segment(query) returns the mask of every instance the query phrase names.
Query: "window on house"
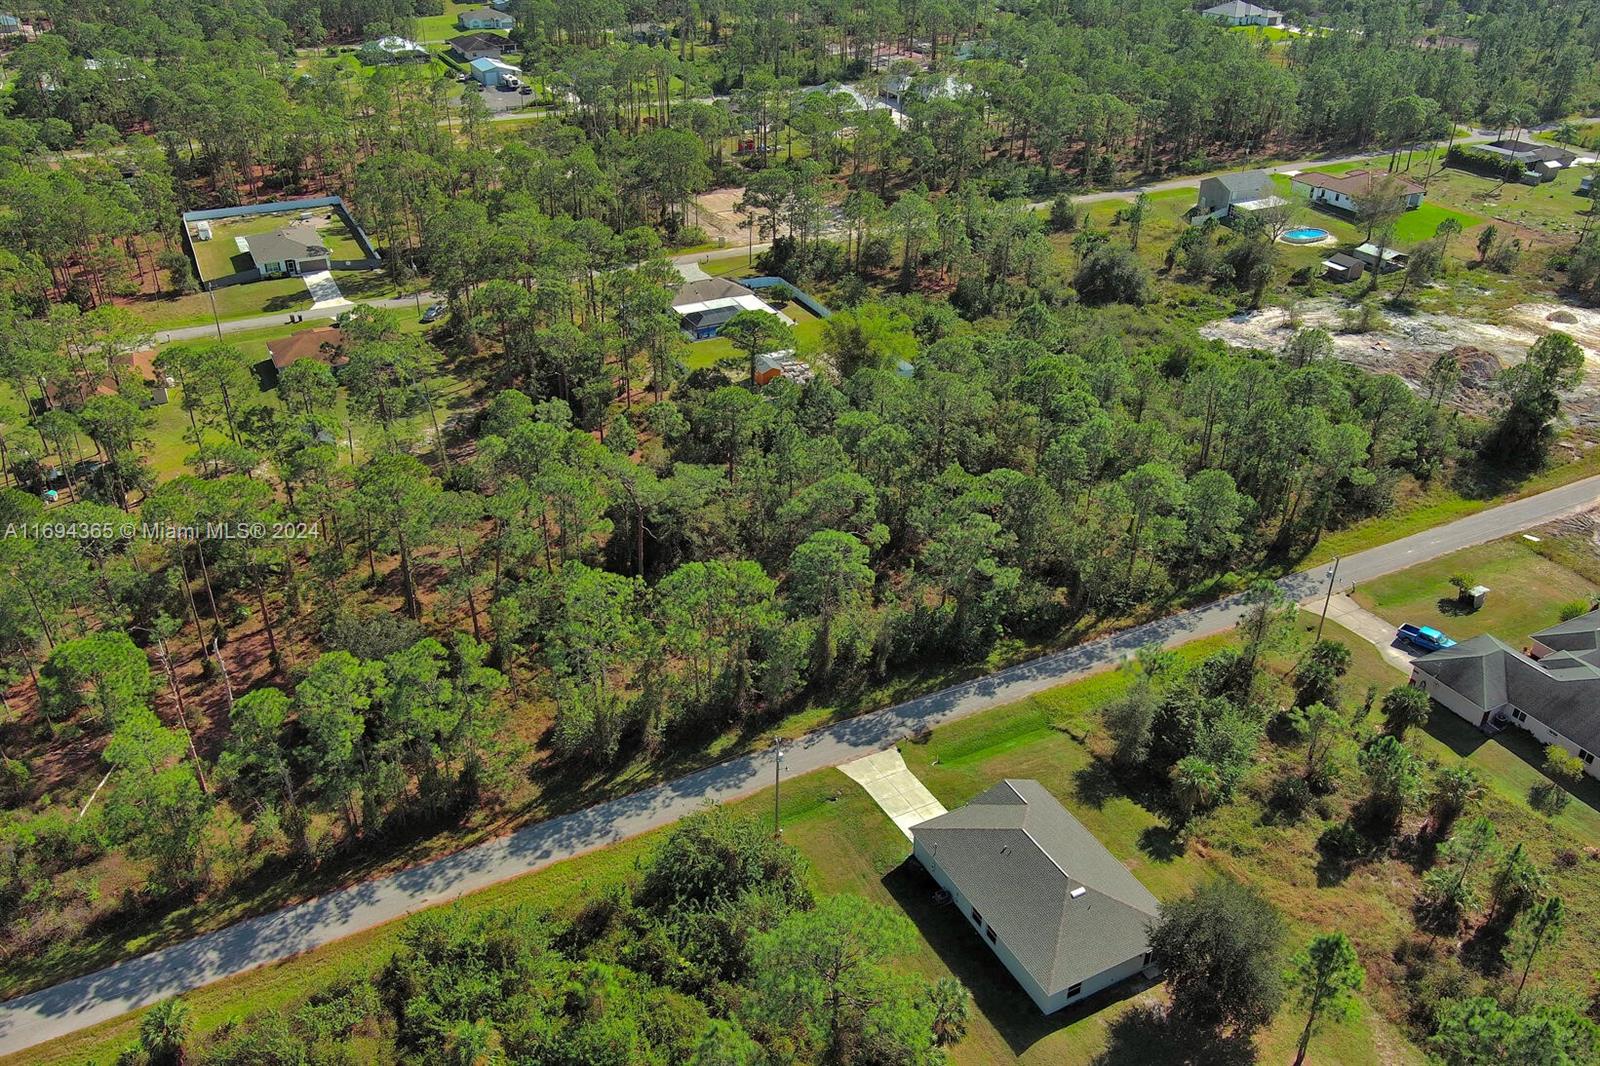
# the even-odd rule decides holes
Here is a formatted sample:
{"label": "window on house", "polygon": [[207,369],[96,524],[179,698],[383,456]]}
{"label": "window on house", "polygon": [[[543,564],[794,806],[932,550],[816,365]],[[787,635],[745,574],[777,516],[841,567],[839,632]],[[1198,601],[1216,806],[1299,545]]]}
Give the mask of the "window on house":
{"label": "window on house", "polygon": [[981,927],[983,923],[980,913],[976,907],[971,908],[971,918],[974,923],[975,924]]}
{"label": "window on house", "polygon": [[1067,997],[1072,998],[1080,994],[1082,986],[1081,983],[1071,985],[1067,991]]}
{"label": "window on house", "polygon": [[1518,709],[1512,708],[1511,715],[1513,719],[1519,722],[1523,722],[1527,719],[1525,713]]}
{"label": "window on house", "polygon": [[1145,965],[1149,965],[1153,958],[1153,951],[1148,951],[1144,953],[1143,962]]}
{"label": "window on house", "polygon": [[1591,764],[1594,760],[1594,756],[1586,750],[1580,749],[1578,753],[1581,760],[1586,764]]}
{"label": "window on house", "polygon": [[989,940],[993,943],[997,943],[997,936],[993,928],[989,927],[986,931]]}

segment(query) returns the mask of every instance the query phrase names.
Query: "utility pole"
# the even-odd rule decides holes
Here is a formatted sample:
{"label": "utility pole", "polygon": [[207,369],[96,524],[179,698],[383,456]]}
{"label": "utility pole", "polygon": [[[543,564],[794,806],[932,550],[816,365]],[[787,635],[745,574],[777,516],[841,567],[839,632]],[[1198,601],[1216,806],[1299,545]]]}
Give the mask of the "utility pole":
{"label": "utility pole", "polygon": [[216,303],[214,290],[208,286],[206,290],[210,301],[210,305],[213,312],[214,321],[217,337],[220,341],[223,337],[223,333]]}
{"label": "utility pole", "polygon": [[774,757],[774,838],[781,839],[782,832],[780,818],[781,771],[785,752],[781,738],[774,743],[773,749]]}
{"label": "utility pole", "polygon": [[1320,642],[1330,603],[1340,558],[1336,555],[1332,565],[1327,572],[1328,586],[1324,607],[1319,622],[1316,639]]}

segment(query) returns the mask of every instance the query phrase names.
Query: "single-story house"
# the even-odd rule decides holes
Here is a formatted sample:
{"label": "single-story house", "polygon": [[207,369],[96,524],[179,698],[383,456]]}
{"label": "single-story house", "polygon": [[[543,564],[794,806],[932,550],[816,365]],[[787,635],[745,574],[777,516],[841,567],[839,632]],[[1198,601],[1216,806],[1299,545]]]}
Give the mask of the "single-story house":
{"label": "single-story house", "polygon": [[1363,275],[1366,265],[1362,260],[1346,253],[1338,252],[1322,261],[1326,277],[1333,281],[1340,282],[1354,281]]}
{"label": "single-story house", "polygon": [[448,43],[452,56],[464,64],[480,58],[500,59],[509,46],[509,40],[496,34],[482,31],[461,35],[451,38]]}
{"label": "single-story house", "polygon": [[509,31],[515,27],[515,19],[509,14],[486,7],[468,9],[459,13],[457,21],[460,29],[467,30],[498,30]]}
{"label": "single-story house", "polygon": [[516,77],[521,73],[519,69],[498,59],[486,56],[472,60],[468,65],[471,78],[489,88],[495,88],[508,79]]}
{"label": "single-story house", "polygon": [[1473,146],[1474,150],[1507,158],[1522,164],[1525,172],[1521,184],[1539,184],[1554,179],[1562,169],[1572,165],[1577,158],[1575,153],[1557,146],[1516,139],[1501,139],[1486,144]]}
{"label": "single-story house", "polygon": [[815,375],[813,369],[806,363],[796,357],[792,348],[778,351],[756,354],[755,359],[755,380],[757,385],[764,385],[780,376],[797,384],[804,385],[813,380]]}
{"label": "single-story house", "polygon": [[750,289],[736,282],[717,277],[685,283],[673,299],[673,309],[681,317],[681,328],[689,340],[701,340],[714,337],[725,323],[742,311],[760,311],[776,315],[785,322],[792,324],[791,320],[765,302]]}
{"label": "single-story house", "polygon": [[1267,173],[1261,170],[1250,170],[1208,177],[1202,180],[1199,186],[1197,202],[1191,216],[1192,221],[1198,223],[1210,218],[1228,219],[1236,213],[1246,213],[1282,205],[1287,202],[1276,194],[1276,189]]}
{"label": "single-story house", "polygon": [[272,232],[240,238],[244,243],[255,267],[263,277],[304,274],[330,269],[331,253],[314,226],[303,224],[294,224]]}
{"label": "single-story house", "polygon": [[286,337],[268,341],[267,348],[271,362],[275,370],[280,372],[299,359],[310,358],[337,368],[348,362],[348,357],[343,354],[344,336],[340,327],[330,325],[310,328],[298,331]]}
{"label": "single-story house", "polygon": [[1405,210],[1414,210],[1421,206],[1426,192],[1421,185],[1405,177],[1361,169],[1341,174],[1303,172],[1293,176],[1291,183],[1292,191],[1307,198],[1315,206],[1330,208],[1348,214],[1354,214],[1360,198],[1386,180],[1392,181],[1405,198]]}
{"label": "single-story house", "polygon": [[23,26],[20,18],[8,13],[0,13],[0,37],[18,36],[23,34]]}
{"label": "single-story house", "polygon": [[1148,930],[1159,912],[1156,898],[1036,780],[1008,779],[991,787],[964,806],[911,827],[914,855],[1043,1013],[1049,1014],[1150,969]]}
{"label": "single-story house", "polygon": [[971,91],[971,84],[950,74],[943,77],[924,75],[895,74],[885,79],[880,94],[896,108],[904,107],[907,96],[913,94],[923,100],[938,98],[954,99]]}
{"label": "single-story house", "polygon": [[[1387,273],[1403,269],[1409,260],[1408,253],[1394,248],[1384,248],[1382,252],[1382,272]],[[1355,258],[1361,261],[1370,269],[1379,269],[1379,247],[1374,243],[1368,242],[1360,245],[1352,253]]]}
{"label": "single-story house", "polygon": [[1424,688],[1436,702],[1481,729],[1509,723],[1528,732],[1542,745],[1557,744],[1579,757],[1587,774],[1600,779],[1596,756],[1600,751],[1600,610],[1574,618],[1531,635],[1529,648],[1522,652],[1487,634],[1461,642],[1453,647],[1418,658],[1413,664],[1412,683]]}
{"label": "single-story house", "polygon": [[1284,24],[1281,12],[1260,7],[1242,0],[1229,0],[1208,8],[1202,12],[1203,16],[1219,21],[1228,26],[1247,26],[1280,27]]}
{"label": "single-story house", "polygon": [[429,55],[427,49],[413,40],[400,36],[390,35],[363,44],[357,55],[364,61],[372,64],[427,61]]}

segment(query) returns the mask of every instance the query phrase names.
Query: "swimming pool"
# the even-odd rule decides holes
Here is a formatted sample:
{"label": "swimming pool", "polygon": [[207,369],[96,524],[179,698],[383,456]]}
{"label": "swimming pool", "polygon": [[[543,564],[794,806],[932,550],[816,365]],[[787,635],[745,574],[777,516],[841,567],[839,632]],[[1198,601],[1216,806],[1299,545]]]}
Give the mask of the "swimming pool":
{"label": "swimming pool", "polygon": [[1296,244],[1314,244],[1329,238],[1331,233],[1323,229],[1312,227],[1303,227],[1287,231],[1281,239],[1287,243]]}

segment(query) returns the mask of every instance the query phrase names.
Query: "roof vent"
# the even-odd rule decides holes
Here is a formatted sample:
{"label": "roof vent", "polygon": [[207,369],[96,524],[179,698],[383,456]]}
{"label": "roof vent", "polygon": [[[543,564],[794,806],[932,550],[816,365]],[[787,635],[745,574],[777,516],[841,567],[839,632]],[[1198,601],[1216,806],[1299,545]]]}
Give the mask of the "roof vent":
{"label": "roof vent", "polygon": [[1075,899],[1080,897],[1086,893],[1087,889],[1082,885],[1071,890],[1070,894],[1070,898]]}

